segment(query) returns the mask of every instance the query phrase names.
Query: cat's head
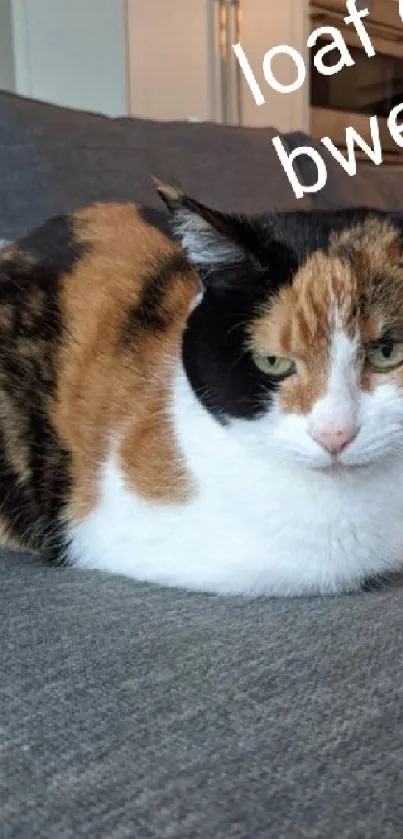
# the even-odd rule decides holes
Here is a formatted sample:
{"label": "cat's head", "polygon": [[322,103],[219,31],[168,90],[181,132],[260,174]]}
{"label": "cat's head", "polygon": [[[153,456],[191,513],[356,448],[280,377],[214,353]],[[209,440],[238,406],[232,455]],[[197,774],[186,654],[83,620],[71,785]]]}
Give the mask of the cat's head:
{"label": "cat's head", "polygon": [[159,190],[170,210],[175,236],[201,278],[201,294],[189,319],[183,345],[184,367],[195,394],[211,414],[247,445],[315,469],[364,466],[388,457],[403,457],[403,255],[399,217],[364,209],[330,213],[288,213],[251,218],[217,212],[168,187],[159,184]]}

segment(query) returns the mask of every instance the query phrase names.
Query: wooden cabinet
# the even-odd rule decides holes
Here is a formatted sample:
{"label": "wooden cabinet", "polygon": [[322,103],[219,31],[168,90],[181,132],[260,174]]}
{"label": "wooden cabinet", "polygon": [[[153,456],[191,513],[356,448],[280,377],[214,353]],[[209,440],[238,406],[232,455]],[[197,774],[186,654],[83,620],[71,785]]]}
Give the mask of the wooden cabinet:
{"label": "wooden cabinet", "polygon": [[[133,115],[155,119],[192,119],[236,123],[250,126],[275,125],[281,130],[308,129],[309,99],[308,82],[297,93],[278,94],[264,81],[262,65],[265,52],[279,44],[289,44],[298,50],[306,61],[306,41],[308,30],[308,0],[210,0],[0,0],[11,7],[12,32],[0,31],[0,53],[12,40],[13,70],[9,83],[19,93],[62,105],[101,112],[112,116]],[[238,39],[242,45],[265,96],[265,104],[258,108],[244,79],[231,46]],[[280,56],[275,59],[273,67],[280,80],[285,83],[294,77],[295,67],[290,57]]]}

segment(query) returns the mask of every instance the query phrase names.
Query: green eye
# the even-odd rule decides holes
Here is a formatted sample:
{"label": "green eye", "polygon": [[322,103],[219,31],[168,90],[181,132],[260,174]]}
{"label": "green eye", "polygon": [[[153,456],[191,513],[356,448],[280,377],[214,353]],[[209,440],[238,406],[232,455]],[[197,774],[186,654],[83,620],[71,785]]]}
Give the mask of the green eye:
{"label": "green eye", "polygon": [[273,355],[266,355],[256,352],[253,355],[254,361],[259,370],[260,370],[267,375],[277,379],[282,379],[288,377],[296,372],[296,363],[291,359]]}
{"label": "green eye", "polygon": [[366,358],[369,363],[374,370],[380,372],[388,372],[400,366],[403,362],[403,343],[384,342],[386,343],[371,346],[367,348]]}

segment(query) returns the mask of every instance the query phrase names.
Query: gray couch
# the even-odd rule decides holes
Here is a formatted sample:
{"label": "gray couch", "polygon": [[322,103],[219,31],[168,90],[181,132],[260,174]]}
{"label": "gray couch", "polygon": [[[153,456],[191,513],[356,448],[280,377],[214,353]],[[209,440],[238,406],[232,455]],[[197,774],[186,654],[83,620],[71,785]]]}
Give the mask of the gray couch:
{"label": "gray couch", "polygon": [[[403,832],[403,588],[397,584],[377,592],[338,598],[286,600],[219,598],[156,588],[117,577],[46,567],[32,557],[6,554],[0,558],[0,836],[4,839],[294,839],[401,839]],[[297,206],[270,142],[274,129],[236,129],[205,124],[160,124],[138,120],[114,120],[73,112],[0,94],[0,237],[14,238],[52,214],[102,198],[134,199],[159,207],[148,178],[149,171],[224,209],[259,210]],[[304,207],[360,204],[400,207],[403,174],[369,167],[351,179],[329,160],[329,181],[325,190],[304,200]],[[290,149],[309,139],[290,134],[282,139]],[[309,166],[302,161],[301,177],[310,177]]]}

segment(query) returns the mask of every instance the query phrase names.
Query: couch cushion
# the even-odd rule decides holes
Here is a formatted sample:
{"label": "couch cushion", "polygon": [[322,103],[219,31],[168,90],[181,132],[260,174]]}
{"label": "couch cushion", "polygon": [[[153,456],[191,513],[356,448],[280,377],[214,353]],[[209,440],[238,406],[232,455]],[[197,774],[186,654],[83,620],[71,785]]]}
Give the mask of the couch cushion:
{"label": "couch cushion", "polygon": [[228,839],[400,839],[403,825],[402,777],[403,771],[403,588],[336,598],[281,600],[213,597],[166,590],[99,573],[45,568],[34,560],[14,555],[0,557],[0,822],[2,839]]}
{"label": "couch cushion", "polygon": [[361,171],[367,183],[372,185],[381,196],[384,203],[388,208],[399,211],[403,210],[403,166],[382,165],[378,167],[368,164],[365,168],[365,175],[363,168]]}
{"label": "couch cushion", "polygon": [[[276,132],[274,128],[255,129],[221,126],[205,123],[172,122],[166,123],[136,119],[113,119],[36,102],[0,92],[0,238],[11,238],[21,235],[53,214],[70,211],[99,199],[134,200],[147,205],[161,208],[162,204],[150,181],[150,173],[175,184],[197,197],[222,209],[248,212],[290,208],[298,205],[271,141]],[[311,206],[308,198],[304,207]]]}

